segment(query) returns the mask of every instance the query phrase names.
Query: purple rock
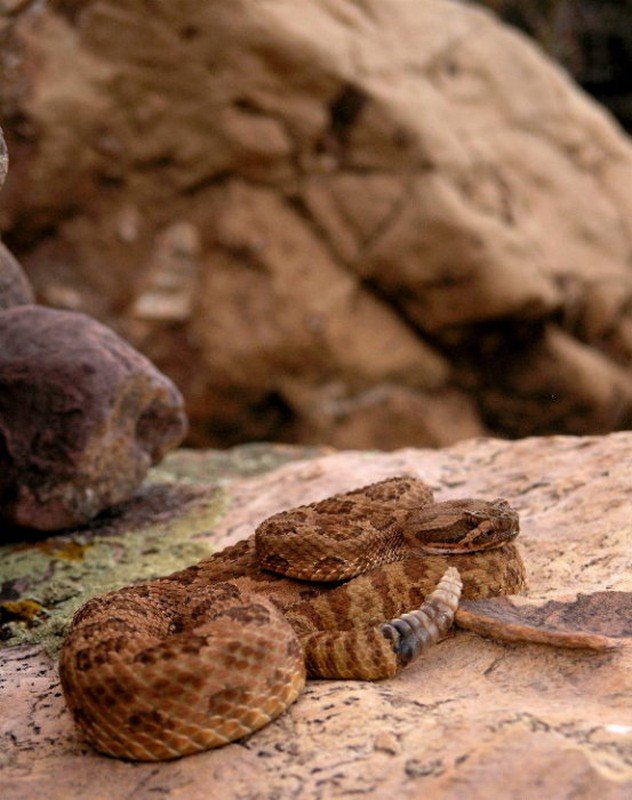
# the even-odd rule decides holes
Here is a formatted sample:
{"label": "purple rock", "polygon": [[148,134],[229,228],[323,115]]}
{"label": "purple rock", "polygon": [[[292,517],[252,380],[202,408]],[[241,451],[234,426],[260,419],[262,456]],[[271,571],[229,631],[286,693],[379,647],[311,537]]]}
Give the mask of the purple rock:
{"label": "purple rock", "polygon": [[148,468],[181,442],[187,426],[182,397],[174,385],[145,358],[106,327],[84,315],[30,305],[0,311],[0,517],[14,524],[45,530],[56,530],[86,522],[104,509],[131,496],[142,481]]}

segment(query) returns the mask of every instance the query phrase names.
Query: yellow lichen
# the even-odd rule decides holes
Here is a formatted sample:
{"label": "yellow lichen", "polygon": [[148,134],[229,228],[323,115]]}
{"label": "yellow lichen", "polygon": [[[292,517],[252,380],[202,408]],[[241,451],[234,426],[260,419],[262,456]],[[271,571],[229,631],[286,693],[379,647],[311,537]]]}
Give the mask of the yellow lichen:
{"label": "yellow lichen", "polygon": [[19,600],[9,600],[0,602],[0,618],[4,622],[19,622],[26,623],[29,627],[33,625],[37,617],[46,613],[44,607],[38,602],[32,599],[23,599]]}

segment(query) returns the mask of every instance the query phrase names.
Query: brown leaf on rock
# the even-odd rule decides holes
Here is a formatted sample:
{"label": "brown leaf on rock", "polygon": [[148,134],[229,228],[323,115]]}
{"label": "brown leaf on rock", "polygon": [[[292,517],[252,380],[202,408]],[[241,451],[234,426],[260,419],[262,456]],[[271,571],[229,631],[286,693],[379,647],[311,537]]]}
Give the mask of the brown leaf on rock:
{"label": "brown leaf on rock", "polygon": [[456,615],[456,625],[483,635],[511,642],[530,642],[570,648],[582,648],[600,651],[619,647],[623,639],[632,637],[632,593],[619,591],[601,591],[588,594],[579,594],[574,601],[561,601],[553,600],[541,604],[521,598],[498,597],[479,600],[468,600],[462,601]]}

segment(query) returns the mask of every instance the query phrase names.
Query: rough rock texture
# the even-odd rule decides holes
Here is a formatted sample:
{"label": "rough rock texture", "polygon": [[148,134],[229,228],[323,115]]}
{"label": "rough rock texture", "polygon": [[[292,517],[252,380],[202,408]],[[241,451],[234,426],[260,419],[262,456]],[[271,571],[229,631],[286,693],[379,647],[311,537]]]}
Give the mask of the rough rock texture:
{"label": "rough rock texture", "polygon": [[[33,291],[19,264],[6,247],[0,241],[0,310],[11,306],[32,303],[34,299]],[[8,156],[2,132],[0,128],[0,189],[7,173]]]}
{"label": "rough rock texture", "polygon": [[[321,799],[338,797],[475,799],[549,800],[625,800],[632,790],[632,646],[629,642],[613,653],[602,653],[502,643],[460,630],[394,679],[377,683],[314,681],[284,716],[245,741],[174,763],[133,765],[98,756],[77,739],[61,696],[54,663],[45,652],[57,650],[62,622],[85,597],[131,580],[136,562],[139,576],[150,577],[165,569],[163,550],[173,553],[172,570],[181,565],[187,554],[193,562],[204,548],[218,548],[250,534],[260,520],[273,512],[388,476],[409,472],[428,479],[440,497],[505,495],[521,512],[523,545],[533,601],[573,599],[577,593],[632,590],[629,511],[632,491],[631,433],[599,438],[532,439],[514,443],[486,440],[465,442],[445,451],[403,450],[391,454],[339,453],[286,464],[266,473],[265,469],[292,458],[287,450],[248,448],[232,453],[175,452],[154,473],[143,495],[93,528],[38,542],[3,547],[0,560],[0,584],[8,601],[40,601],[42,613],[30,623],[11,621],[3,628],[6,647],[0,653],[0,690],[2,695],[0,777],[6,800],[37,798],[127,797],[202,800],[217,790],[228,800]],[[207,487],[207,502],[193,482],[212,476],[215,488]],[[180,520],[175,512],[179,493],[184,510]]]}
{"label": "rough rock texture", "polygon": [[13,163],[0,211],[1,224],[44,302],[84,310],[115,324],[182,388],[193,425],[191,442],[225,443],[260,438],[328,442],[342,447],[445,443],[493,429],[509,436],[553,432],[603,432],[632,422],[632,271],[632,148],[614,122],[529,42],[480,9],[444,0],[322,0],[249,2],[245,0],[155,0],[150,9],[140,0],[12,3],[0,15],[0,97]]}
{"label": "rough rock texture", "polygon": [[26,305],[34,302],[34,294],[29,282],[17,261],[0,240],[0,310],[19,305]]}
{"label": "rough rock texture", "polygon": [[33,306],[22,306],[0,312],[0,517],[15,524],[43,530],[54,530],[86,522],[105,508],[128,498],[140,485],[150,465],[157,463],[167,451],[179,444],[187,429],[181,396],[172,383],[114,333],[85,315]]}

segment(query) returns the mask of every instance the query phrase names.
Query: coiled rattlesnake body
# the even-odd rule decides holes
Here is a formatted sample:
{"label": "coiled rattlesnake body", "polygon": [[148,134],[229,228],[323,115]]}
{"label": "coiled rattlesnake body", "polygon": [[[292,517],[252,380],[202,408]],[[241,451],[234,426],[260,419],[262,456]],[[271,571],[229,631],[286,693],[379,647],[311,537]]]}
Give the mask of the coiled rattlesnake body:
{"label": "coiled rattlesnake body", "polygon": [[253,536],[171,576],[124,588],[87,602],[76,614],[60,655],[60,673],[65,696],[77,725],[97,750],[118,757],[141,760],[169,759],[227,743],[260,728],[281,713],[300,693],[306,677],[377,679],[393,675],[432,642],[444,636],[451,625],[460,594],[472,598],[521,592],[525,584],[524,567],[513,540],[518,532],[518,515],[503,501],[460,500],[434,504],[430,489],[422,481],[411,478],[395,478],[272,516],[261,524]]}

